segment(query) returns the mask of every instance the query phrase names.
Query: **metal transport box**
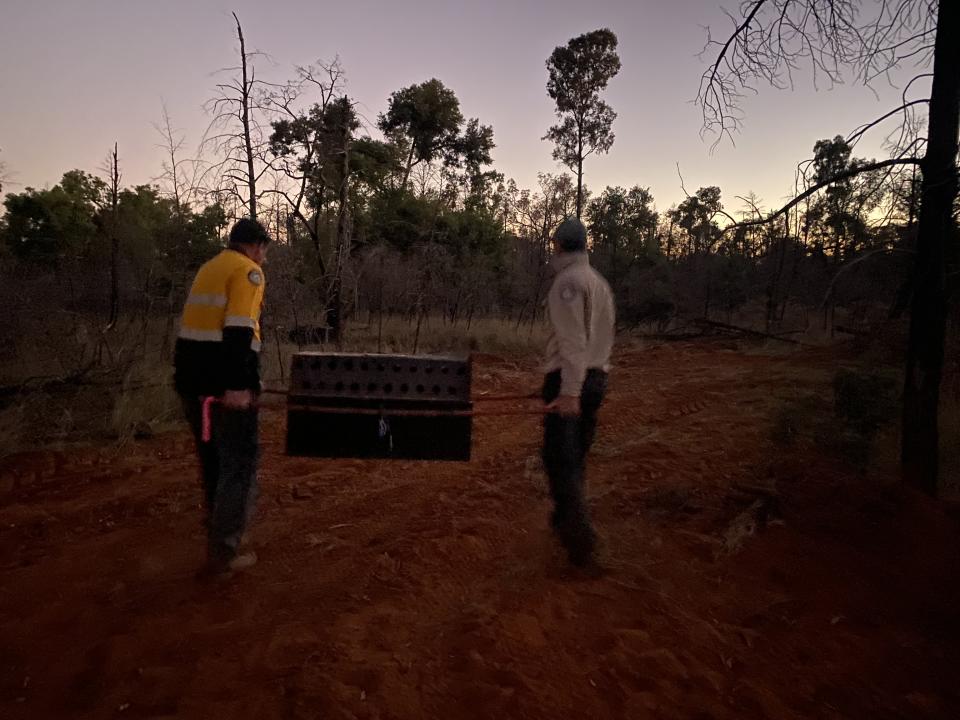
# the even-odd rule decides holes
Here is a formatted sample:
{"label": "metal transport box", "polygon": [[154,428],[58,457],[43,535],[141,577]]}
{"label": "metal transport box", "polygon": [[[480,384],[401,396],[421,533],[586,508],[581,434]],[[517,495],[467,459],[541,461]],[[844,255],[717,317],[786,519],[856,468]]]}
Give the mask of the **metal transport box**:
{"label": "metal transport box", "polygon": [[293,355],[287,409],[287,455],[338,458],[380,458],[465,461],[470,460],[472,435],[471,364],[469,359],[452,357],[302,352]]}

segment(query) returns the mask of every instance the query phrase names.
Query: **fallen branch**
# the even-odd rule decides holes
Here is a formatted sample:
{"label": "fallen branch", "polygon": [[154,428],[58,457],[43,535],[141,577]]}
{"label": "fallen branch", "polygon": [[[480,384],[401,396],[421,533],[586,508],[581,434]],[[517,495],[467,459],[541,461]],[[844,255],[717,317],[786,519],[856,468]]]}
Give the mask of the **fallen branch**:
{"label": "fallen branch", "polygon": [[851,335],[857,337],[868,336],[872,334],[871,332],[864,330],[852,328],[844,326],[834,326],[833,331],[838,333]]}
{"label": "fallen branch", "polygon": [[812,345],[777,335],[710,320],[702,318],[694,321],[696,323],[703,326],[718,329],[735,332],[752,337],[775,340],[781,342],[802,347],[815,347]]}

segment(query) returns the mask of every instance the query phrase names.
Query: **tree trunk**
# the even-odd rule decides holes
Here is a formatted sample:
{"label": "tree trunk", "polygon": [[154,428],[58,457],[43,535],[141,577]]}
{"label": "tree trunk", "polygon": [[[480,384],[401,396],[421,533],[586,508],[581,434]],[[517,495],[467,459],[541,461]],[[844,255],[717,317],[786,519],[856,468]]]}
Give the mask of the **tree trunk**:
{"label": "tree trunk", "polygon": [[111,156],[111,208],[110,229],[111,251],[111,283],[109,317],[106,329],[110,330],[117,324],[119,313],[119,281],[118,276],[119,238],[117,226],[118,198],[119,188],[118,145],[115,141],[115,146]]}
{"label": "tree trunk", "polygon": [[250,93],[252,84],[248,79],[247,57],[245,50],[245,43],[240,23],[235,13],[234,13],[240,45],[242,80],[241,105],[242,109],[241,118],[247,169],[248,190],[249,194],[248,203],[250,218],[255,220],[257,216],[257,205],[256,178],[254,166],[254,159],[250,128],[250,115],[249,111],[250,99]]}
{"label": "tree trunk", "polygon": [[582,185],[583,171],[583,161],[582,150],[578,157],[577,176],[577,189],[576,212],[577,219],[580,219],[582,215],[583,195]]}
{"label": "tree trunk", "polygon": [[384,265],[383,256],[381,253],[380,260],[380,272],[378,294],[378,323],[377,346],[377,352],[382,353],[383,319],[383,296],[384,274]]}
{"label": "tree trunk", "polygon": [[425,314],[425,310],[421,306],[418,311],[416,328],[412,352],[413,355],[416,355],[418,351],[421,328]]}
{"label": "tree trunk", "polygon": [[944,352],[947,310],[946,285],[946,252],[948,242],[953,242],[953,207],[957,192],[958,126],[960,122],[960,44],[956,40],[960,33],[960,4],[953,0],[942,0],[939,4],[929,116],[927,152],[922,167],[922,197],[919,215],[915,277],[906,361],[902,425],[902,477],[906,483],[932,495],[937,493],[939,461],[938,411]]}
{"label": "tree trunk", "polygon": [[407,185],[413,162],[413,158],[415,146],[411,139],[411,145],[406,164],[401,187],[401,191],[405,191]]}
{"label": "tree trunk", "polygon": [[348,130],[345,130],[343,148],[342,176],[339,197],[337,236],[337,251],[329,315],[330,334],[336,343],[342,343],[345,320],[343,312],[342,291],[344,269],[350,250],[349,183],[349,157],[350,147]]}

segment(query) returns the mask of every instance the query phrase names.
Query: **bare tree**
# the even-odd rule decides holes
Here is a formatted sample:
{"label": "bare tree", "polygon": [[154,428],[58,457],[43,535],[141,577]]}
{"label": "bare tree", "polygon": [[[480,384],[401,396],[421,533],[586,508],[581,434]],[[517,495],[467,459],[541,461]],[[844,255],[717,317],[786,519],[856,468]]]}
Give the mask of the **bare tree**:
{"label": "bare tree", "polygon": [[107,157],[104,170],[108,175],[108,185],[109,219],[106,224],[110,242],[110,296],[108,321],[105,330],[110,330],[114,328],[118,320],[119,314],[119,244],[118,211],[120,183],[121,176],[119,171],[118,148],[116,141],[114,147]]}
{"label": "bare tree", "polygon": [[213,180],[214,187],[211,192],[230,195],[245,206],[250,217],[256,219],[260,200],[264,193],[258,190],[258,183],[271,168],[265,160],[267,144],[263,127],[264,99],[266,88],[257,78],[253,58],[262,53],[248,53],[241,25],[236,13],[232,13],[235,22],[239,46],[240,65],[223,69],[224,73],[235,73],[234,77],[216,85],[217,95],[205,105],[213,118],[205,138],[204,149],[211,148],[221,159],[208,167],[205,177]]}
{"label": "bare tree", "polygon": [[908,62],[923,70],[932,65],[932,72],[920,72],[904,86],[902,105],[851,133],[855,140],[890,117],[900,116],[905,129],[915,108],[927,101],[906,99],[912,85],[922,79],[931,78],[926,138],[909,139],[910,132],[903,130],[889,160],[866,164],[814,184],[764,221],[780,216],[820,189],[856,174],[905,165],[919,165],[922,175],[909,337],[907,344],[902,425],[902,475],[906,482],[933,495],[937,492],[939,465],[938,413],[946,331],[948,262],[956,262],[954,205],[957,197],[957,161],[960,108],[960,6],[955,0],[877,0],[865,14],[865,0],[751,0],[740,3],[738,18],[730,15],[734,29],[723,43],[709,37],[706,50],[717,49],[714,60],[702,76],[697,99],[704,111],[704,130],[728,137],[743,124],[739,100],[759,82],[790,88],[795,72],[804,64],[811,66],[815,81],[840,82],[845,71],[852,71],[857,80],[867,85],[879,78],[889,78]]}
{"label": "bare tree", "polygon": [[196,199],[198,188],[198,178],[201,165],[196,158],[187,158],[182,155],[186,142],[186,136],[173,126],[173,122],[165,104],[162,105],[162,122],[153,124],[163,142],[158,145],[164,152],[164,159],[162,163],[162,173],[153,179],[164,184],[167,192],[174,202],[175,211],[179,219],[183,218],[184,210],[190,208]]}

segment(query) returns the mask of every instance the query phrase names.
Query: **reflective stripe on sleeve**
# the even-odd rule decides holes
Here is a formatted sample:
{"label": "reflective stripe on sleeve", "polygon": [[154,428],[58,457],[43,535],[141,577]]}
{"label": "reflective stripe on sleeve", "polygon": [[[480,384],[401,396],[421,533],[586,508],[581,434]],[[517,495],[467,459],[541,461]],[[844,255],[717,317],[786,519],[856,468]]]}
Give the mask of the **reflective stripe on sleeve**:
{"label": "reflective stripe on sleeve", "polygon": [[207,293],[193,293],[188,296],[186,303],[188,305],[197,305],[215,307],[226,307],[227,303],[227,296],[223,294]]}
{"label": "reflective stripe on sleeve", "polygon": [[211,342],[220,342],[223,338],[223,334],[221,330],[211,330],[188,328],[181,328],[178,334],[180,338],[191,340]]}
{"label": "reflective stripe on sleeve", "polygon": [[227,315],[224,320],[224,327],[241,327],[254,329],[256,327],[257,321],[253,318],[247,316]]}

